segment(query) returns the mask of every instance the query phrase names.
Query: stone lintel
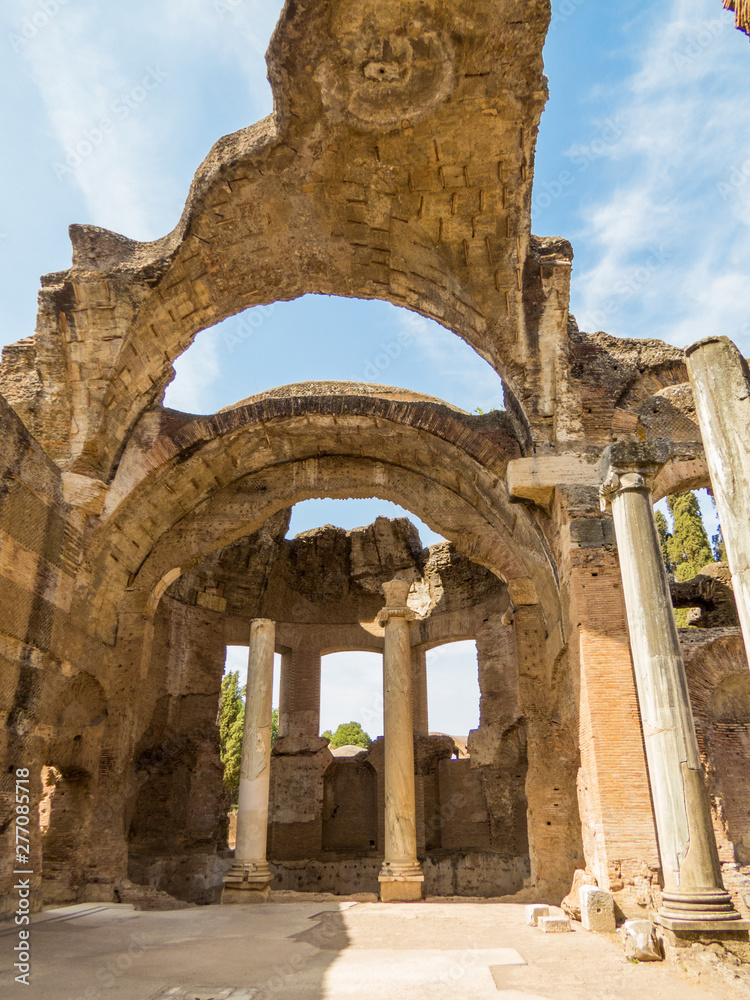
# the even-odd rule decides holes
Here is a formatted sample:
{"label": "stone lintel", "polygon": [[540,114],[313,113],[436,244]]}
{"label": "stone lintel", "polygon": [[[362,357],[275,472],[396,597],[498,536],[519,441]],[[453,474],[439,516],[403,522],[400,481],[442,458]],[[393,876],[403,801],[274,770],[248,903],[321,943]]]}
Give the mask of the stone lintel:
{"label": "stone lintel", "polygon": [[571,454],[567,455],[552,455],[515,459],[509,462],[506,474],[506,487],[511,500],[530,501],[536,505],[546,508],[551,503],[556,487],[560,485],[583,486],[595,487],[599,485],[598,460],[587,455]]}
{"label": "stone lintel", "polygon": [[704,451],[702,442],[674,442],[662,439],[647,442],[623,441],[609,445],[603,452],[599,465],[600,482],[605,482],[611,474],[639,473],[645,477],[655,477],[667,463],[678,462],[692,462],[702,457]]}

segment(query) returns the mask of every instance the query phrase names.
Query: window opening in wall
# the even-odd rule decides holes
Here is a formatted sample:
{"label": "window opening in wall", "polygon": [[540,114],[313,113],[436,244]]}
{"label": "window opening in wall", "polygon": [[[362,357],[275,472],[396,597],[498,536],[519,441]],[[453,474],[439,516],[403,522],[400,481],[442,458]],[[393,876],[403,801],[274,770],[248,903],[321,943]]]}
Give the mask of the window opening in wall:
{"label": "window opening in wall", "polygon": [[[224,766],[224,783],[231,796],[232,806],[236,808],[239,791],[239,769],[241,759],[245,693],[247,679],[249,646],[228,646],[222,683],[222,695],[220,699],[218,722],[219,726],[221,759]],[[280,654],[275,654],[274,661],[273,696],[273,736],[277,733],[281,658]]]}
{"label": "window opening in wall", "polygon": [[349,651],[327,654],[321,658],[321,735],[330,732],[335,735],[339,727],[356,722],[372,741],[383,735],[383,659],[380,653],[361,651]]}
{"label": "window opening in wall", "polygon": [[479,726],[479,702],[480,698],[476,642],[472,640],[445,644],[427,651],[427,680],[429,732],[442,733],[453,737],[465,746],[469,732]]}

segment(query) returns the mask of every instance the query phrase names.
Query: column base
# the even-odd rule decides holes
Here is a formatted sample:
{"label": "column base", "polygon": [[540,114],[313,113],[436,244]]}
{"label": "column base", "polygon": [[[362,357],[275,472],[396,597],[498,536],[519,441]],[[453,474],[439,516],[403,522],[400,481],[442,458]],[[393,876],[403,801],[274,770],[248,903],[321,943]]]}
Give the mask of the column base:
{"label": "column base", "polygon": [[221,900],[221,904],[243,904],[264,903],[268,901],[270,894],[270,886],[273,876],[267,862],[235,862],[229,872],[225,877]]}
{"label": "column base", "polygon": [[657,920],[660,925],[675,932],[734,932],[750,930],[750,921],[744,920],[734,907],[729,894],[724,890],[715,889],[699,891],[663,892],[663,904],[657,915]]}
{"label": "column base", "polygon": [[380,891],[380,898],[382,902],[416,902],[422,900],[424,876],[418,863],[403,863],[385,862],[379,875]]}

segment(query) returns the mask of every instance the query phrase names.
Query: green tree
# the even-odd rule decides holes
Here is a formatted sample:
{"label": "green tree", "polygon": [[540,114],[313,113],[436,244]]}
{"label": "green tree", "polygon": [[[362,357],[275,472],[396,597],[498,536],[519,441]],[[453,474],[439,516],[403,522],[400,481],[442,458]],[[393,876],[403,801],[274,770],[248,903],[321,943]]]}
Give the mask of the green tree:
{"label": "green tree", "polygon": [[340,724],[334,734],[329,730],[325,731],[322,736],[330,740],[330,745],[332,749],[347,745],[359,746],[369,750],[372,741],[368,734],[364,731],[360,723],[352,721],[346,724]]}
{"label": "green tree", "polygon": [[[220,758],[224,768],[224,783],[231,795],[233,804],[238,799],[245,711],[244,699],[246,692],[246,688],[239,689],[239,672],[229,672],[222,680],[218,721],[220,742]],[[278,737],[278,709],[272,709],[272,749]]]}
{"label": "green tree", "polygon": [[224,768],[224,784],[231,794],[233,802],[236,801],[238,793],[242,750],[242,738],[244,722],[244,705],[243,696],[245,689],[239,690],[239,672],[229,672],[222,678],[218,721],[220,744],[220,758]]}
{"label": "green tree", "polygon": [[694,578],[703,566],[714,561],[714,556],[705,530],[697,497],[692,491],[667,498],[668,506],[673,519],[673,529],[671,537],[667,541],[668,556],[673,568],[676,581],[686,581]]}
{"label": "green tree", "polygon": [[727,562],[727,557],[726,548],[721,527],[719,526],[717,533],[712,536],[712,545],[716,562]]}
{"label": "green tree", "polygon": [[674,574],[668,550],[669,540],[672,536],[669,530],[667,519],[662,511],[656,509],[655,514],[655,519],[663,557],[668,576],[673,577]]}

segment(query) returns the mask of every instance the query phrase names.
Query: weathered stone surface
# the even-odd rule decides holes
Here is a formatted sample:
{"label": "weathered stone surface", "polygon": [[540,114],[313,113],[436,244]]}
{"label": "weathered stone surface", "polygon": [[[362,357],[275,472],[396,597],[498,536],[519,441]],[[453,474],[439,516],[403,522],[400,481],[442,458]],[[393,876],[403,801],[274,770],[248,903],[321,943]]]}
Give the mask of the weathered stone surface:
{"label": "weathered stone surface", "polygon": [[538,926],[538,922],[541,917],[549,917],[549,907],[545,905],[537,904],[526,905],[526,922],[528,926],[534,927]]}
{"label": "weathered stone surface", "polygon": [[654,932],[654,925],[648,920],[627,920],[619,930],[622,940],[626,958],[631,961],[646,962],[664,960],[660,949],[659,944]]}
{"label": "weathered stone surface", "polygon": [[568,933],[572,930],[569,918],[562,916],[543,916],[538,919],[538,927],[545,933]]}
{"label": "weathered stone surface", "polygon": [[597,883],[596,878],[592,875],[583,870],[577,869],[574,874],[572,886],[570,891],[560,904],[565,913],[572,919],[581,921],[581,906],[580,891],[582,887],[587,886],[596,887]]}
{"label": "weathered stone surface", "polygon": [[616,928],[614,905],[614,898],[612,893],[594,886],[584,885],[579,888],[579,895],[581,914],[581,922],[585,930],[593,932],[606,933],[614,932]]}
{"label": "weathered stone surface", "polygon": [[[29,771],[29,814],[43,819],[29,852],[34,910],[45,901],[110,900],[125,876],[199,902],[213,902],[230,863],[216,717],[226,645],[246,643],[251,618],[272,619],[282,660],[281,733],[272,762],[271,846],[294,887],[373,885],[384,842],[384,741],[357,757],[334,761],[319,734],[320,657],[328,649],[383,651],[380,585],[401,574],[414,583],[407,602],[421,620],[409,631],[414,714],[417,845],[428,883],[442,892],[487,896],[524,890],[524,900],[560,899],[584,864],[602,885],[653,903],[659,863],[611,518],[599,511],[592,468],[613,441],[660,463],[654,497],[709,483],[684,352],[664,343],[582,332],[568,312],[573,249],[565,239],[530,234],[534,144],[546,93],[541,54],[550,13],[548,1],[468,0],[459,4],[312,0],[286,6],[268,58],[275,103],[271,118],[218,141],[197,174],[176,231],[147,245],[91,226],[72,226],[72,267],[42,279],[36,334],[4,349],[0,375],[0,809],[7,820],[15,808],[16,777]],[[506,411],[472,415],[422,393],[365,382],[303,382],[264,391],[213,415],[180,414],[161,405],[175,361],[200,331],[244,309],[313,292],[381,299],[437,320],[480,352],[505,386]],[[688,672],[723,858],[747,859],[748,701],[736,635],[695,640]],[[481,719],[464,752],[453,739],[428,735],[425,655],[435,645],[461,639],[477,640]],[[332,527],[286,540],[291,506],[312,497],[376,497],[402,504],[448,540],[424,552],[409,522],[384,520],[349,533]],[[0,914],[13,914],[14,827],[4,821],[0,835]],[[695,583],[706,615],[719,607],[719,584]]]}

